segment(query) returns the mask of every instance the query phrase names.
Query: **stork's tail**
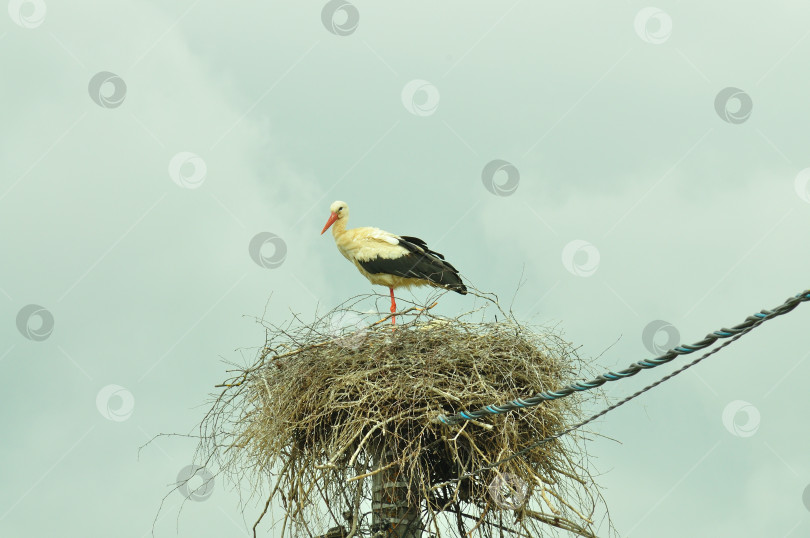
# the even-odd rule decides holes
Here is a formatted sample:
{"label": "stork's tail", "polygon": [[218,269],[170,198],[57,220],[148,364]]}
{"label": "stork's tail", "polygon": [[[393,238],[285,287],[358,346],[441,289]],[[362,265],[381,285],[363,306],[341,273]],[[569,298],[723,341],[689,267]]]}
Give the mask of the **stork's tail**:
{"label": "stork's tail", "polygon": [[430,280],[436,284],[444,288],[458,293],[463,295],[467,295],[467,289],[460,276],[457,270],[448,262],[441,260],[442,270],[437,276],[439,278],[431,278]]}
{"label": "stork's tail", "polygon": [[466,286],[462,283],[459,285],[454,287],[448,288],[460,294],[465,295],[467,294],[467,290]]}
{"label": "stork's tail", "polygon": [[463,295],[467,295],[467,288],[458,276],[459,275],[454,275],[458,281],[457,283],[443,285],[448,289],[456,292]]}

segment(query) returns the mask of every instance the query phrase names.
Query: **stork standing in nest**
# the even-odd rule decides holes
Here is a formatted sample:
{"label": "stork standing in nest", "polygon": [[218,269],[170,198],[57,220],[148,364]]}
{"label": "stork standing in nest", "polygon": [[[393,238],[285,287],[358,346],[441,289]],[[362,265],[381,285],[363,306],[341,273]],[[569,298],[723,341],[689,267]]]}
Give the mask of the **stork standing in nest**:
{"label": "stork standing in nest", "polygon": [[[395,235],[373,227],[346,229],[349,213],[347,203],[335,200],[330,207],[330,216],[321,234],[331,227],[338,250],[347,259],[373,284],[386,286],[390,289],[391,302],[390,313],[396,314],[395,288],[426,285],[451,290],[464,295],[467,290],[456,269],[440,253],[430,250],[424,240],[415,237]],[[392,315],[393,325],[396,318]]]}

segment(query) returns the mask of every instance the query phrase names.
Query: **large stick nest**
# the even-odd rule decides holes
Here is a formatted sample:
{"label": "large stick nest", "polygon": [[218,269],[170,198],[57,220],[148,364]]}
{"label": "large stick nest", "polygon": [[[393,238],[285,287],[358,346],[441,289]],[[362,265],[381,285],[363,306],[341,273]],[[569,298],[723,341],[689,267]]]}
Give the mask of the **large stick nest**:
{"label": "large stick nest", "polygon": [[583,364],[573,347],[554,331],[532,329],[520,324],[493,301],[455,319],[439,318],[430,307],[418,311],[415,305],[398,317],[395,331],[389,322],[373,324],[381,316],[358,311],[377,296],[360,296],[308,324],[296,318],[282,326],[267,324],[267,342],[254,365],[241,368],[224,385],[202,426],[205,452],[236,480],[247,478],[260,489],[269,488],[266,506],[283,506],[281,536],[317,536],[332,528],[333,536],[370,535],[371,491],[375,473],[385,472],[385,479],[408,485],[400,491],[409,505],[418,507],[424,536],[454,536],[469,533],[484,536],[543,536],[557,527],[575,535],[594,536],[592,517],[600,497],[591,479],[580,433],[558,438],[494,468],[460,479],[572,424],[580,417],[581,395],[544,403],[537,407],[452,426],[438,423],[437,416],[504,402],[556,388],[582,377]]}

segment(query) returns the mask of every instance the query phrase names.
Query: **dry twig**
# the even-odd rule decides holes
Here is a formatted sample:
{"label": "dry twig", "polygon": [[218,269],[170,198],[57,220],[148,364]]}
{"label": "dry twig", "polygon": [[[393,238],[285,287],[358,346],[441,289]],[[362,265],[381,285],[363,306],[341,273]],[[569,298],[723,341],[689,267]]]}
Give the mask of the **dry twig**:
{"label": "dry twig", "polygon": [[[561,386],[581,376],[583,365],[572,346],[558,335],[523,326],[490,299],[489,308],[497,309],[498,322],[487,320],[487,304],[454,319],[440,318],[428,307],[408,309],[398,314],[400,323],[393,332],[389,325],[374,322],[380,316],[360,313],[356,307],[375,295],[357,298],[309,324],[298,321],[283,326],[268,326],[267,344],[254,365],[242,369],[224,383],[202,425],[203,450],[209,459],[216,457],[222,471],[237,481],[249,476],[257,487],[270,486],[263,517],[274,498],[284,500],[285,524],[281,536],[303,536],[344,524],[336,514],[344,514],[354,535],[368,514],[370,494],[367,478],[380,471],[372,463],[372,455],[386,449],[395,455],[383,468],[396,470],[397,482],[408,483],[409,502],[423,507],[423,522],[438,536],[452,536],[464,529],[461,515],[474,521],[473,533],[496,532],[542,537],[553,526],[581,536],[593,536],[592,521],[599,496],[587,469],[576,463],[581,450],[577,435],[555,440],[500,467],[460,481],[453,479],[501,458],[562,429],[578,418],[582,400],[576,397],[549,402],[534,408],[476,421],[471,425],[447,426],[435,423],[436,416],[506,401]],[[495,477],[510,475],[542,488],[530,488],[529,503],[515,512],[516,517],[503,517],[510,510],[489,489]],[[547,493],[561,501],[550,515],[539,509],[551,505]],[[346,331],[334,320],[353,320]]]}

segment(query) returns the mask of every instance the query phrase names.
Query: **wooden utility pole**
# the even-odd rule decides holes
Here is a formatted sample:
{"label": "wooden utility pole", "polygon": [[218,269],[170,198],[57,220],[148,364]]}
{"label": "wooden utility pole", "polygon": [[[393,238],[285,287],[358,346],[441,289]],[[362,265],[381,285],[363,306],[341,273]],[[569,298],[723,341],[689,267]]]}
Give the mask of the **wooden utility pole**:
{"label": "wooden utility pole", "polygon": [[[420,509],[420,502],[414,501],[409,504],[409,483],[402,481],[400,470],[397,465],[393,465],[385,470],[372,475],[372,538],[422,538],[422,525]],[[381,443],[374,453],[373,464],[375,469],[383,468],[397,457],[392,449]]]}

